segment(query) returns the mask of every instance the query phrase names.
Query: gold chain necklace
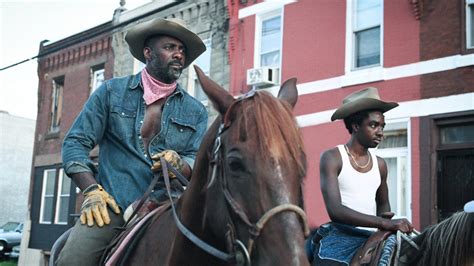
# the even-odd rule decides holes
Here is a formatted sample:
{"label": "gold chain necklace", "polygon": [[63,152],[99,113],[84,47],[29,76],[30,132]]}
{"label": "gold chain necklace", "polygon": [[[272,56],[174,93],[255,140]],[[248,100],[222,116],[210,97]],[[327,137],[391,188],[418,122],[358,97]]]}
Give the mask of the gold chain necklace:
{"label": "gold chain necklace", "polygon": [[371,156],[369,151],[367,151],[367,152],[369,156],[369,158],[366,164],[362,166],[357,163],[355,156],[351,153],[346,145],[344,145],[345,149],[348,154],[352,159],[355,164],[358,168],[363,169],[368,167],[371,161]]}

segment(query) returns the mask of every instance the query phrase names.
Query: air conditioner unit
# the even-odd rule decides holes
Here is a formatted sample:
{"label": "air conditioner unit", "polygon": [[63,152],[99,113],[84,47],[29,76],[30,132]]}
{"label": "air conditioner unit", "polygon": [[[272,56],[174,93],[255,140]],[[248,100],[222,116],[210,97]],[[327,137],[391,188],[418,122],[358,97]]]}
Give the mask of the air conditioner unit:
{"label": "air conditioner unit", "polygon": [[273,86],[279,84],[279,68],[275,67],[259,67],[261,68],[248,69],[247,72],[247,85],[251,86],[264,87]]}

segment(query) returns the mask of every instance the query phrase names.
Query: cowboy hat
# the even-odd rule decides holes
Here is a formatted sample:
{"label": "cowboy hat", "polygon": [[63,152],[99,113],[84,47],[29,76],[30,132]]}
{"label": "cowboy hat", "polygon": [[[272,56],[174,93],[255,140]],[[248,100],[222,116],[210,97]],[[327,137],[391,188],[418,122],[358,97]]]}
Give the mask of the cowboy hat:
{"label": "cowboy hat", "polygon": [[146,60],[143,53],[145,42],[148,38],[157,35],[165,35],[173,37],[181,41],[186,47],[184,68],[188,67],[188,65],[207,49],[201,39],[194,33],[187,28],[182,20],[173,18],[167,19],[156,18],[142,23],[135,26],[128,31],[125,37],[126,42],[128,43],[131,54],[137,59],[146,64]]}
{"label": "cowboy hat", "polygon": [[331,121],[339,119],[343,119],[351,115],[360,111],[367,110],[380,110],[382,113],[392,109],[398,106],[398,103],[392,102],[385,102],[380,99],[377,88],[369,87],[353,93],[344,98],[342,106],[341,106],[335,111],[331,117]]}

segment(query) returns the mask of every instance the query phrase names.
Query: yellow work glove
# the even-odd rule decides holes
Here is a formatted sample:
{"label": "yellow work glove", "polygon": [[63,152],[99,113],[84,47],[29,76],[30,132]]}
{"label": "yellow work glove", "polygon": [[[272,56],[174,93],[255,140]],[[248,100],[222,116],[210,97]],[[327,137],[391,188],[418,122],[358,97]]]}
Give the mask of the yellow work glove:
{"label": "yellow work glove", "polygon": [[91,227],[94,225],[94,219],[97,225],[97,226],[101,227],[105,224],[110,224],[110,217],[107,209],[107,205],[111,207],[111,208],[116,214],[120,214],[120,210],[117,204],[113,198],[103,189],[101,185],[93,184],[84,190],[84,200],[81,209],[81,214],[80,218],[81,224],[86,224]]}
{"label": "yellow work glove", "polygon": [[[151,168],[153,172],[161,171],[162,167],[160,159],[162,157],[176,169],[177,171],[182,172],[182,171],[184,167],[184,160],[180,157],[178,153],[172,150],[165,150],[161,152],[156,154],[155,154],[151,157],[154,162]],[[176,176],[173,172],[169,171],[169,174],[170,178],[176,178]]]}

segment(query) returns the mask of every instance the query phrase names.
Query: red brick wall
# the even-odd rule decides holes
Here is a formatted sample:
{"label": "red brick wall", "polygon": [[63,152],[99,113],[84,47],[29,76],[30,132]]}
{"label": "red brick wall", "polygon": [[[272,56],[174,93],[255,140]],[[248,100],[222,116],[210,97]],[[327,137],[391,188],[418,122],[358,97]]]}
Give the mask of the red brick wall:
{"label": "red brick wall", "polygon": [[[112,77],[113,69],[113,55],[111,47],[111,38],[104,36],[100,36],[91,40],[65,48],[57,52],[44,57],[39,60],[38,74],[39,78],[38,103],[38,108],[35,155],[52,154],[59,153],[61,149],[62,141],[75,118],[82,108],[89,95],[90,87],[90,69],[96,65],[105,64],[105,78],[108,79]],[[63,103],[61,112],[60,133],[53,136],[49,134],[52,86],[52,81],[60,77],[64,77]]]}
{"label": "red brick wall", "polygon": [[428,98],[445,96],[466,93],[470,92],[474,92],[474,67],[472,66],[462,68],[446,71],[433,73],[421,76],[422,98]]}
{"label": "red brick wall", "polygon": [[423,7],[420,25],[420,48],[421,60],[427,60],[459,54],[461,53],[462,47],[462,37],[464,25],[461,25],[462,12],[464,11],[463,5],[464,1],[462,0],[432,0],[428,1],[423,1]]}
{"label": "red brick wall", "polygon": [[331,123],[327,123],[315,126],[302,128],[302,132],[305,145],[305,150],[307,158],[308,172],[304,183],[305,209],[307,213],[311,227],[319,226],[321,224],[329,221],[329,220],[321,192],[320,187],[319,171],[320,157],[322,152],[335,146],[346,142],[349,138],[349,134],[346,129],[343,122],[335,122]]}
{"label": "red brick wall", "polygon": [[345,17],[346,1],[325,1],[301,0],[296,3],[286,5],[284,11],[282,73],[282,81],[292,77],[298,77],[298,83],[302,83],[344,75],[345,55],[345,32],[346,24]]}

